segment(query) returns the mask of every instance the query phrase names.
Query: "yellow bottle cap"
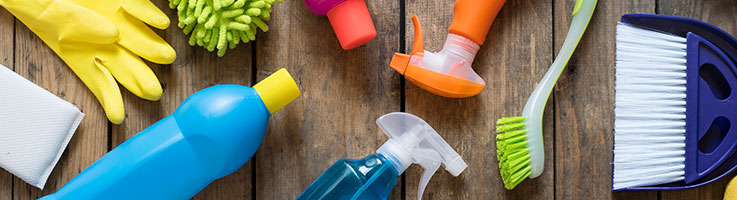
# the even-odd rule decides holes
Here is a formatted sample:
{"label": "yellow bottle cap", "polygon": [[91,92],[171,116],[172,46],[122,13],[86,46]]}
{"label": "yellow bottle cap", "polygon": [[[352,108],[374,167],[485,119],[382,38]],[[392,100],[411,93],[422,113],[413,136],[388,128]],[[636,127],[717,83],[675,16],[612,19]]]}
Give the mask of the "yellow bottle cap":
{"label": "yellow bottle cap", "polygon": [[300,95],[300,91],[296,83],[286,69],[282,68],[255,85],[253,87],[258,93],[269,111],[272,114],[279,110],[294,100]]}

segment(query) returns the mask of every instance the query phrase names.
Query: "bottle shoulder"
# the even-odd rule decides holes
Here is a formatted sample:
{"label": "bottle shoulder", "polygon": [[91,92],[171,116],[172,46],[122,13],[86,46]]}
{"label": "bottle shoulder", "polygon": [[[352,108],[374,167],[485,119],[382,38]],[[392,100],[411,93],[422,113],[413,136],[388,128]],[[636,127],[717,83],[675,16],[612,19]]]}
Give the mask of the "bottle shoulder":
{"label": "bottle shoulder", "polygon": [[336,162],[308,187],[297,199],[302,200],[344,199],[385,199],[398,180],[398,176],[384,157],[375,154],[359,159],[341,159]]}
{"label": "bottle shoulder", "polygon": [[177,109],[172,115],[176,120],[182,130],[186,135],[187,130],[210,132],[221,129],[230,130],[247,130],[256,126],[261,126],[265,127],[270,114],[260,97],[255,89],[249,87],[237,85],[216,85],[202,90],[188,97]]}
{"label": "bottle shoulder", "polygon": [[[373,154],[366,157],[359,159],[342,159],[335,163],[351,168],[355,174],[360,176],[365,179],[369,178],[377,173],[392,173],[397,176],[399,175],[391,163],[384,156],[377,154]],[[379,170],[382,168],[388,168],[391,170]]]}
{"label": "bottle shoulder", "polygon": [[218,168],[217,177],[227,175],[239,168],[249,160],[258,149],[265,135],[270,115],[268,110],[255,89],[239,85],[217,85],[199,91],[187,98],[171,116],[174,120],[181,134],[188,142],[200,157],[219,161],[207,163],[217,163]]}

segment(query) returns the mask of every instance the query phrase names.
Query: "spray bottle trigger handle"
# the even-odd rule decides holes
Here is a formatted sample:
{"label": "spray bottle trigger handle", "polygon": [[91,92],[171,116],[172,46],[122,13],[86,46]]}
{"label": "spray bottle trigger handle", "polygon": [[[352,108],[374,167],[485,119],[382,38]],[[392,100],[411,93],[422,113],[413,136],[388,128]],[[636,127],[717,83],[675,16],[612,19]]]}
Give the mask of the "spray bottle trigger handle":
{"label": "spray bottle trigger handle", "polygon": [[429,149],[419,149],[412,152],[412,156],[415,162],[424,168],[419,184],[418,189],[418,200],[421,200],[425,189],[430,180],[435,173],[439,168],[442,162],[442,159],[438,153],[433,150]]}
{"label": "spray bottle trigger handle", "polygon": [[413,14],[412,18],[414,29],[414,40],[413,44],[412,55],[423,54],[424,54],[424,39],[422,31],[421,25],[417,16]]}
{"label": "spray bottle trigger handle", "polygon": [[415,15],[413,15],[412,18],[415,31],[413,47],[412,52],[410,55],[399,53],[395,53],[391,60],[390,67],[392,68],[401,74],[402,74],[403,76],[412,56],[422,56],[424,53],[424,40],[422,31],[420,23],[418,17]]}
{"label": "spray bottle trigger handle", "polygon": [[410,55],[408,55],[400,53],[395,53],[391,60],[390,67],[401,74],[404,75],[407,67],[411,58]]}

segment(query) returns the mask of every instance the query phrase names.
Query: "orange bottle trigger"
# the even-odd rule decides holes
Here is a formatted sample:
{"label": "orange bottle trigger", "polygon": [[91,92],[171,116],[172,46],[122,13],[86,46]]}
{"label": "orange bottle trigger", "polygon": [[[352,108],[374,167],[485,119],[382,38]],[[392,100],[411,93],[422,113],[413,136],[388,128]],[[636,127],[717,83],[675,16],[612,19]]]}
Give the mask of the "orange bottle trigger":
{"label": "orange bottle trigger", "polygon": [[390,67],[401,74],[404,75],[407,67],[411,58],[410,55],[408,55],[400,53],[395,53],[391,60]]}
{"label": "orange bottle trigger", "polygon": [[419,53],[420,54],[424,53],[424,39],[422,31],[421,25],[417,16],[413,14],[412,18],[414,29],[414,38],[412,54],[415,55]]}
{"label": "orange bottle trigger", "polygon": [[418,17],[413,14],[412,19],[415,31],[413,46],[411,55],[408,55],[400,53],[395,53],[391,60],[390,67],[398,72],[403,75],[404,75],[410,60],[411,60],[411,56],[422,56],[424,53],[424,40],[423,35]]}

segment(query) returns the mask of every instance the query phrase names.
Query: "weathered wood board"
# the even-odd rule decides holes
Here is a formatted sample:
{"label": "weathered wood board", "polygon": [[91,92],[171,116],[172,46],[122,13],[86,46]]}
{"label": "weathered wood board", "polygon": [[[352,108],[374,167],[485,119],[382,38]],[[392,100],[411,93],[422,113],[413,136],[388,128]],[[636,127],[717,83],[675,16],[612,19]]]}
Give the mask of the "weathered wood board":
{"label": "weathered wood board", "polygon": [[[453,0],[368,0],[378,36],[366,45],[349,51],[342,50],[326,17],[312,14],[300,0],[289,0],[275,4],[269,32],[258,34],[256,42],[240,45],[221,58],[199,47],[189,47],[188,38],[176,26],[156,31],[176,49],[179,58],[171,65],[149,64],[165,88],[162,100],[154,102],[143,100],[123,89],[127,117],[123,125],[114,125],[108,122],[97,100],[67,66],[36,36],[3,8],[0,12],[0,52],[0,63],[80,108],[87,115],[42,191],[0,169],[0,199],[35,199],[57,190],[108,151],[175,110],[186,97],[201,89],[218,84],[238,84],[251,86],[281,68],[286,68],[294,77],[302,93],[298,99],[273,115],[263,144],[252,160],[235,173],[214,182],[197,195],[194,199],[294,199],[339,158],[360,158],[373,153],[387,138],[375,124],[377,118],[386,113],[404,111],[417,115],[432,125],[451,146],[459,152],[469,166],[460,176],[454,177],[441,168],[430,182],[423,197],[429,199],[721,199],[727,179],[692,190],[660,192],[610,192],[613,133],[615,26],[622,14],[640,12],[684,16],[709,22],[733,34],[737,34],[737,2],[730,0],[599,0],[593,19],[548,102],[545,114],[544,135],[546,160],[544,173],[536,179],[526,180],[515,189],[508,192],[502,185],[497,165],[494,136],[495,120],[501,117],[519,115],[529,95],[555,58],[566,36],[574,4],[573,0],[509,0],[500,12],[476,58],[473,67],[487,83],[485,90],[478,96],[462,99],[443,98],[422,90],[391,69],[389,63],[394,52],[411,52],[414,32],[410,16],[417,15],[422,23],[426,49],[433,52],[441,49],[452,20]],[[422,167],[412,166],[404,174],[391,194],[390,199],[415,199]],[[176,25],[176,15],[165,0],[153,0],[172,20]]]}

